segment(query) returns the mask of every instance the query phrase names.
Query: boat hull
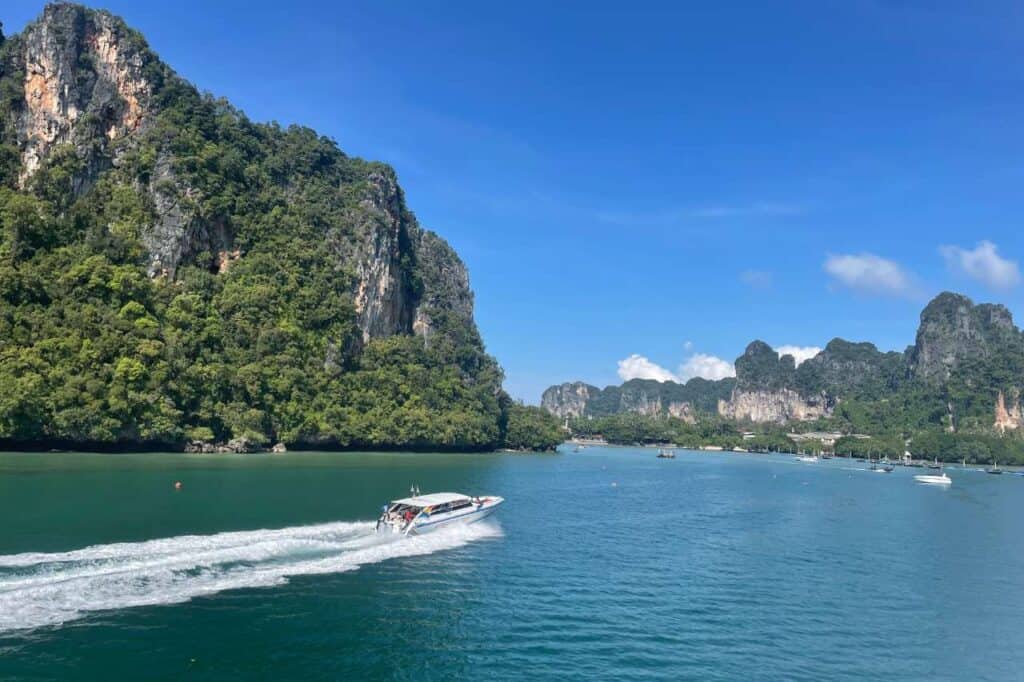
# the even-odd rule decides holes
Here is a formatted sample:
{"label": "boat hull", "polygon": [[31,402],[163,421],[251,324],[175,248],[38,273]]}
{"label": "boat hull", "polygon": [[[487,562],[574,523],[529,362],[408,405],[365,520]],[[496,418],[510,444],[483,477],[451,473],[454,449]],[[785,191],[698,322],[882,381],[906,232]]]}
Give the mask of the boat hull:
{"label": "boat hull", "polygon": [[445,528],[461,525],[470,525],[484,520],[492,514],[502,502],[489,503],[478,509],[462,514],[458,514],[445,518],[422,520],[418,520],[406,531],[406,535],[421,535]]}

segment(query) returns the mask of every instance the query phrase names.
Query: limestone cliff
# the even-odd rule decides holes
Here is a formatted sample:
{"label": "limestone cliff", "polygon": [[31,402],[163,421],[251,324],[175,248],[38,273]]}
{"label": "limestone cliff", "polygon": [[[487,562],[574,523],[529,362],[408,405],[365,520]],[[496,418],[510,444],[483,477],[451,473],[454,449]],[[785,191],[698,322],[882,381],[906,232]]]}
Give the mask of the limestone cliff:
{"label": "limestone cliff", "polygon": [[[730,420],[779,423],[833,416],[835,407],[844,401],[866,404],[892,400],[894,409],[915,410],[932,424],[952,432],[963,427],[977,431],[1022,432],[1020,395],[1024,392],[1024,334],[1015,326],[1009,311],[1000,304],[975,304],[965,296],[944,291],[923,309],[914,345],[903,352],[882,352],[872,343],[832,339],[820,353],[797,366],[794,357],[779,354],[763,341],[752,341],[735,363],[737,377],[709,408],[689,399],[693,414],[708,410]],[[587,388],[586,395],[566,411],[561,392],[546,393],[545,407],[556,413],[597,415],[635,412],[647,414],[672,412],[672,403],[657,398],[680,390],[671,382],[628,382],[620,387]],[[711,395],[705,389],[688,395]]]}
{"label": "limestone cliff", "polygon": [[585,415],[588,402],[592,396],[601,392],[599,388],[581,382],[571,382],[549,387],[542,395],[541,406],[551,413],[561,418],[577,418]]}
{"label": "limestone cliff", "polygon": [[834,402],[825,392],[801,393],[794,388],[797,384],[797,369],[794,358],[790,355],[781,356],[767,344],[760,340],[749,343],[744,353],[735,363],[737,375],[736,387],[729,398],[718,402],[718,413],[725,418],[758,423],[769,422],[783,423],[792,420],[810,420],[831,414]]}
{"label": "limestone cliff", "polygon": [[784,423],[790,421],[806,421],[828,416],[832,413],[833,404],[825,394],[808,397],[803,396],[791,389],[779,388],[774,390],[736,390],[729,400],[719,401],[719,413],[722,417],[739,421],[748,421],[758,423]]}
{"label": "limestone cliff", "polygon": [[946,292],[933,299],[922,312],[915,343],[909,354],[910,369],[915,377],[926,383],[938,384],[949,380],[955,371],[967,363],[983,363],[1006,352],[1014,352],[1021,342],[1020,333],[1014,325],[1010,312],[1003,305],[987,304],[975,305],[967,296]]}
{"label": "limestone cliff", "polygon": [[1015,431],[1024,426],[1024,416],[1022,416],[1022,410],[1020,400],[1020,395],[1016,391],[1010,395],[1010,404],[1007,408],[1006,399],[1003,392],[999,391],[997,395],[995,410],[994,428],[1001,433],[1008,431]]}
{"label": "limestone cliff", "polygon": [[695,421],[697,414],[714,412],[719,399],[728,395],[734,384],[732,378],[713,382],[696,377],[685,384],[639,379],[628,381],[620,386],[609,386],[603,389],[581,382],[567,383],[550,387],[543,393],[541,405],[544,409],[562,418],[574,418],[584,416],[602,416],[626,413],[655,417],[672,417],[691,422]]}
{"label": "limestone cliff", "polygon": [[[465,266],[443,239],[421,228],[408,208],[394,172],[382,164],[365,164],[365,171],[349,174],[341,186],[322,181],[337,163],[330,154],[316,148],[322,141],[304,131],[294,132],[297,142],[311,146],[309,169],[282,168],[279,177],[247,178],[240,159],[203,160],[214,172],[181,150],[194,142],[180,138],[182,117],[196,115],[181,102],[203,103],[203,96],[158,59],[141,36],[112,14],[65,3],[48,4],[40,18],[6,41],[0,74],[21,89],[4,121],[4,136],[19,152],[17,185],[27,190],[52,167],[71,176],[69,200],[86,194],[99,182],[133,193],[138,206],[137,236],[146,249],[149,276],[175,280],[183,266],[197,265],[220,275],[245,255],[256,237],[242,217],[248,210],[257,221],[259,208],[248,197],[269,183],[279,186],[282,206],[267,205],[266,211],[286,212],[289,205],[302,205],[314,185],[320,196],[334,194],[330,215],[305,215],[298,219],[322,223],[319,236],[336,257],[337,265],[352,274],[351,295],[362,343],[397,334],[430,335],[442,322],[466,326],[474,337],[473,299]],[[216,103],[221,115],[238,117],[240,128],[266,136],[226,104]],[[203,142],[202,153],[213,154],[227,141],[211,137]]]}
{"label": "limestone cliff", "polygon": [[53,149],[63,144],[73,145],[85,163],[76,188],[81,191],[99,170],[110,163],[115,143],[140,128],[150,112],[154,85],[145,70],[152,57],[122,22],[107,13],[87,11],[78,6],[60,3],[47,6],[41,19],[29,26],[18,38],[23,48],[12,66],[23,73],[24,104],[16,122],[21,145],[22,168],[19,182],[27,183]]}

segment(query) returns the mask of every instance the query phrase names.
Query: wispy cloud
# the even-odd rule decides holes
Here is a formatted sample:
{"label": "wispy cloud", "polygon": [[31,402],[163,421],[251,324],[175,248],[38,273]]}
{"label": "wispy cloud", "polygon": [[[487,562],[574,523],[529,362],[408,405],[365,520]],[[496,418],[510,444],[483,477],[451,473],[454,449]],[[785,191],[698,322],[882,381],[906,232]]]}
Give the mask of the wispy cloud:
{"label": "wispy cloud", "polygon": [[823,268],[835,284],[853,291],[866,294],[884,296],[915,297],[917,292],[913,277],[896,262],[870,253],[848,254],[828,255]]}
{"label": "wispy cloud", "polygon": [[958,246],[942,246],[939,250],[951,271],[968,276],[995,290],[1005,291],[1014,287],[1020,283],[1021,277],[1018,263],[1000,256],[996,244],[986,240],[978,243],[972,251]]}

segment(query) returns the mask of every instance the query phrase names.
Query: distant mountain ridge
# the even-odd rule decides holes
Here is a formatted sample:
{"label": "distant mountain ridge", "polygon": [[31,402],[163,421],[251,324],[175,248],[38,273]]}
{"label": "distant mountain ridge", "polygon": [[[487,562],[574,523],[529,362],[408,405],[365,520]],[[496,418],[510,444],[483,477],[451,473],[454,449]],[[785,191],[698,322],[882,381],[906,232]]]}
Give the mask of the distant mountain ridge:
{"label": "distant mountain ridge", "polygon": [[610,386],[603,389],[581,382],[567,383],[547,388],[542,397],[542,407],[560,417],[603,416],[630,412],[650,416],[670,416],[693,421],[697,412],[707,412],[716,410],[719,401],[729,396],[737,381],[731,378],[715,381],[695,377],[684,384],[641,379],[630,380],[619,386]]}
{"label": "distant mountain ridge", "polygon": [[881,352],[871,343],[832,339],[820,353],[797,366],[792,355],[780,355],[763,341],[754,340],[735,362],[736,378],[716,381],[692,380],[686,384],[635,380],[601,389],[578,382],[549,387],[542,396],[542,407],[561,418],[630,413],[659,416],[715,415],[736,421],[782,423],[834,418],[838,411],[844,419],[868,419],[861,414],[884,401],[891,402],[890,411],[903,411],[904,418],[933,423],[951,431],[963,427],[1017,431],[1022,425],[1020,398],[1024,384],[1024,334],[1014,325],[1010,311],[1000,304],[975,304],[965,296],[944,291],[923,309],[915,342],[903,352]]}

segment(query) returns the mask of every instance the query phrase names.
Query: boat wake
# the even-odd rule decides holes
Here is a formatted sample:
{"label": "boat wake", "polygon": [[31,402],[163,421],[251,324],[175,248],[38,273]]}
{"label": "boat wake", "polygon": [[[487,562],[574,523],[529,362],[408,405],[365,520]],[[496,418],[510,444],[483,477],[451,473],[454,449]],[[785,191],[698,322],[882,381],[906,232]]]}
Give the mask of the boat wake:
{"label": "boat wake", "polygon": [[98,545],[67,552],[0,555],[0,633],[68,622],[94,611],[149,605],[173,604],[231,589],[265,587],[284,584],[290,576],[325,574],[348,571],[392,558],[423,555],[458,547],[478,539],[500,536],[500,528],[489,523],[453,527],[423,536],[407,537],[375,534],[373,522],[337,522],[310,526],[171,537],[139,542]]}

